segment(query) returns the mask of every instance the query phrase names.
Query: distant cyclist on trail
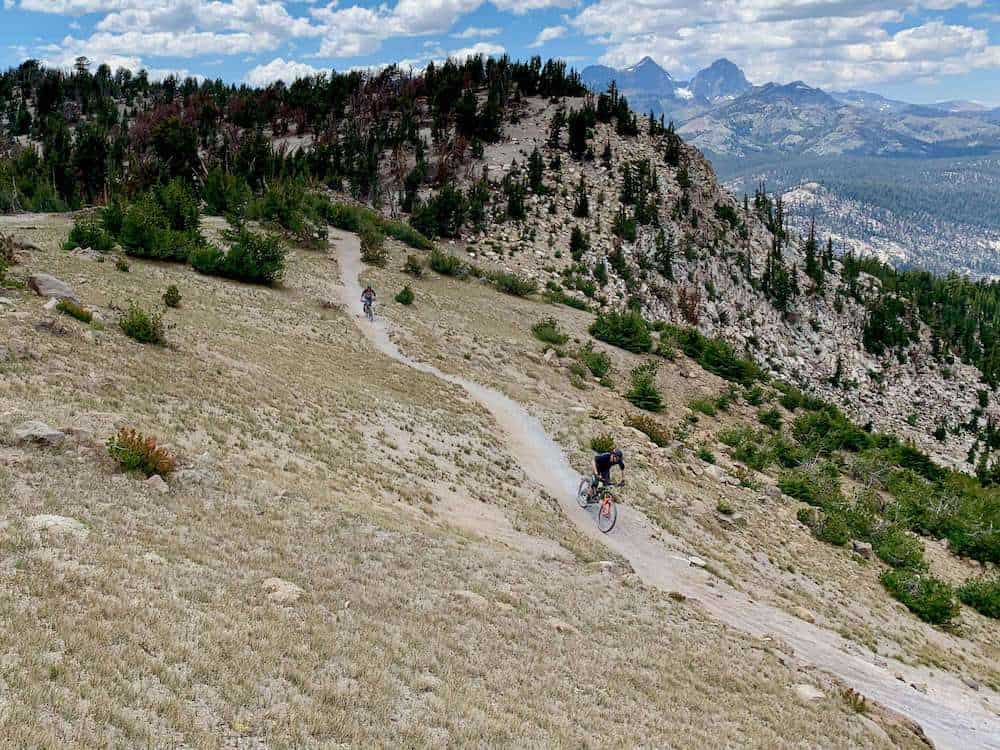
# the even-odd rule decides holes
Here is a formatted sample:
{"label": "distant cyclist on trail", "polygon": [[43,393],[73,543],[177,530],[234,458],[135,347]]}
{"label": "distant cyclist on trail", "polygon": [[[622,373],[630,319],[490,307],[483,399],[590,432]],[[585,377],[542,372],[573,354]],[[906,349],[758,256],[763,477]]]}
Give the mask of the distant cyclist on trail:
{"label": "distant cyclist on trail", "polygon": [[363,305],[363,309],[365,314],[369,320],[373,319],[372,307],[376,296],[372,287],[368,285],[363,292],[361,298]]}
{"label": "distant cyclist on trail", "polygon": [[591,484],[593,488],[597,487],[599,481],[605,485],[611,485],[610,473],[612,466],[618,465],[623,476],[624,470],[623,452],[619,449],[613,449],[612,451],[598,454],[593,458],[593,475]]}

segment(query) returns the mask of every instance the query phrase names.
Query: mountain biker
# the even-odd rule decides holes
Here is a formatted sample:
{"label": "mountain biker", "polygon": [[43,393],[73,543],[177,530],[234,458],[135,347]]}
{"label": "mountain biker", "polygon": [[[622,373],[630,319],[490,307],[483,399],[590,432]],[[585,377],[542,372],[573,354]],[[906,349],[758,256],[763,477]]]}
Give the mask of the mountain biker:
{"label": "mountain biker", "polygon": [[591,484],[593,488],[597,487],[599,481],[606,485],[611,485],[610,472],[613,465],[618,465],[623,476],[624,470],[623,452],[619,449],[613,449],[611,451],[595,455],[593,462],[593,475]]}
{"label": "mountain biker", "polygon": [[376,295],[372,287],[368,285],[363,292],[361,298],[363,305],[366,309],[373,304]]}

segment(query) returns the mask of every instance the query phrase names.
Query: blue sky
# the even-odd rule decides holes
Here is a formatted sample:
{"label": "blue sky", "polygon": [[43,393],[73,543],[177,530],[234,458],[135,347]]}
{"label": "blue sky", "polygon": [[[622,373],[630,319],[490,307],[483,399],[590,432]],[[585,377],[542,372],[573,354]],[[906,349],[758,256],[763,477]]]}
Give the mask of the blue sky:
{"label": "blue sky", "polygon": [[155,76],[174,72],[258,83],[334,68],[341,70],[400,61],[418,68],[430,61],[473,52],[563,58],[578,68],[596,62],[624,67],[649,54],[677,78],[685,78],[718,57],[728,57],[743,68],[752,82],[801,80],[828,88],[860,88],[920,103],[961,97],[1000,106],[1000,1],[984,0],[658,0],[391,0],[382,3],[341,0],[175,0],[167,8],[162,0],[1,0],[0,64],[10,66],[30,56],[67,67],[79,55],[115,66],[145,67]]}

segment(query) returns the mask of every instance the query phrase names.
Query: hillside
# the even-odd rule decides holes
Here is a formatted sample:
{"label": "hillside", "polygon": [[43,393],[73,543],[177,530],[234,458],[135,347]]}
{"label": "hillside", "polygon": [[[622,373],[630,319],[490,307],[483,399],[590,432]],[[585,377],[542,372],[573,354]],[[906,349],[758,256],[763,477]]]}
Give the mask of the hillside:
{"label": "hillside", "polygon": [[[75,210],[1,217],[0,475],[6,631],[13,634],[0,678],[4,733],[17,746],[637,745],[792,747],[987,747],[1000,741],[996,566],[1000,558],[996,408],[998,302],[993,287],[911,274],[828,251],[825,239],[791,231],[783,201],[762,193],[742,204],[722,189],[705,157],[660,123],[636,116],[614,93],[593,99],[564,65],[471,59],[410,76],[395,71],[314,78],[261,90],[172,81],[143,88],[99,74],[58,80],[64,101],[44,94],[48,73],[22,69],[6,77],[33,121],[4,160],[12,205]],[[597,448],[622,447],[628,466],[615,529],[603,535],[573,495]],[[379,292],[373,324],[361,318],[358,296],[367,282]],[[73,124],[52,115],[77,95],[87,103]],[[108,145],[100,176],[85,171],[98,144]],[[126,104],[109,127],[106,103]]]}

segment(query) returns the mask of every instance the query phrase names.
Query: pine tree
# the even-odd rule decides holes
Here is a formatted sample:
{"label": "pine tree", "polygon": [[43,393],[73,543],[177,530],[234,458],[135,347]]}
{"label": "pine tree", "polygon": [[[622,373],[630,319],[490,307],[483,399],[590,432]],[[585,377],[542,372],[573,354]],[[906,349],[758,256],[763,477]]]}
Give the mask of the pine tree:
{"label": "pine tree", "polygon": [[579,218],[585,218],[589,216],[589,200],[585,181],[582,173],[576,191],[573,212],[573,216]]}
{"label": "pine tree", "polygon": [[533,193],[538,194],[544,194],[546,191],[543,180],[544,174],[544,162],[542,156],[537,147],[535,147],[529,157],[528,162],[528,171],[529,185]]}
{"label": "pine tree", "polygon": [[662,227],[658,232],[655,239],[655,260],[658,270],[665,278],[671,281],[675,281],[673,269],[674,243],[673,237],[667,238]]}
{"label": "pine tree", "polygon": [[824,270],[821,264],[818,254],[818,245],[815,234],[815,220],[811,222],[809,233],[803,249],[805,260],[805,274],[814,281],[816,292],[822,289],[824,281]]}

